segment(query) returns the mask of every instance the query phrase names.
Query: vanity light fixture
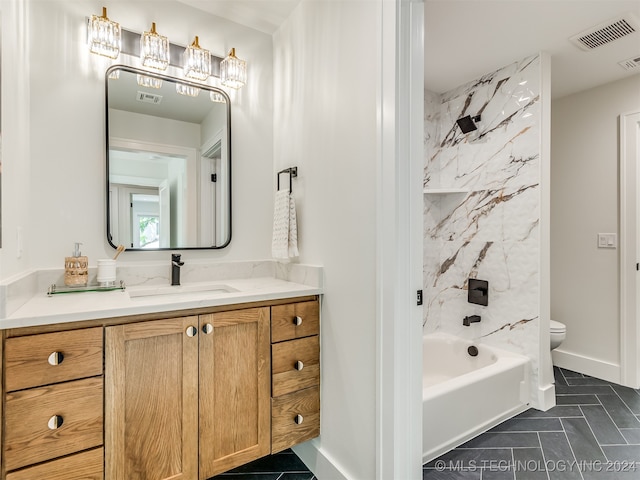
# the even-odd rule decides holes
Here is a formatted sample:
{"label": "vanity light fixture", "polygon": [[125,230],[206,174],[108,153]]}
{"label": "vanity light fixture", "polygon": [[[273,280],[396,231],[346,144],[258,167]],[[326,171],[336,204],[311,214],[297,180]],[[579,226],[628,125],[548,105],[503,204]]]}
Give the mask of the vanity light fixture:
{"label": "vanity light fixture", "polygon": [[192,97],[196,97],[198,96],[200,92],[200,88],[190,85],[180,83],[176,83],[176,92],[179,94]]}
{"label": "vanity light fixture", "polygon": [[143,66],[163,71],[167,69],[170,59],[169,42],[167,37],[158,34],[156,30],[156,25],[153,21],[151,31],[143,33],[140,38],[140,58]]}
{"label": "vanity light fixture", "polygon": [[139,86],[158,89],[162,88],[162,79],[148,76],[139,74],[137,76],[137,82]]}
{"label": "vanity light fixture", "polygon": [[121,47],[121,32],[120,25],[116,22],[110,20],[107,16],[107,8],[103,7],[101,16],[92,15],[88,23],[87,35],[89,48],[92,53],[108,57],[114,59],[118,57]]}
{"label": "vanity light fixture", "polygon": [[[227,57],[223,59],[200,46],[198,35],[188,47],[170,43],[167,37],[158,34],[155,21],[152,23],[150,31],[146,31],[141,34],[121,27],[120,24],[107,18],[107,10],[105,6],[101,16],[93,15],[87,19],[87,38],[90,52],[116,59],[120,53],[138,57],[143,67],[164,72],[171,65],[183,69],[184,78],[205,82],[212,76],[220,79],[220,84],[237,90],[247,83],[247,62],[236,57],[235,48],[231,48]],[[161,89],[162,80],[151,77],[138,76],[138,85]],[[215,99],[212,94],[211,101],[227,102],[229,98],[223,97]],[[175,53],[183,49],[182,64],[177,57],[181,57]],[[170,49],[174,49],[173,62],[170,57]],[[116,74],[110,79],[117,79]]]}
{"label": "vanity light fixture", "polygon": [[219,103],[226,103],[226,99],[225,98],[221,93],[213,91],[210,91],[210,99],[212,102]]}
{"label": "vanity light fixture", "polygon": [[221,83],[225,86],[237,89],[246,84],[246,61],[238,59],[235,54],[235,48],[232,48],[227,56],[220,64],[220,69]]}
{"label": "vanity light fixture", "polygon": [[209,51],[200,47],[198,36],[195,36],[194,42],[186,48],[183,54],[183,70],[186,77],[202,81],[206,81],[211,74],[211,55]]}

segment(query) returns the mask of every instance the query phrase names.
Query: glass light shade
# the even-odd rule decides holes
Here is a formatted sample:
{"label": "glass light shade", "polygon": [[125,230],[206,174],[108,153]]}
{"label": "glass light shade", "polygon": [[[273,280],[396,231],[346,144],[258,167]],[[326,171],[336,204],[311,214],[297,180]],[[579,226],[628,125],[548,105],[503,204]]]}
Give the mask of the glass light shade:
{"label": "glass light shade", "polygon": [[225,98],[221,93],[213,91],[210,91],[210,99],[212,102],[219,103],[226,103],[226,99]]}
{"label": "glass light shade", "polygon": [[183,84],[179,83],[176,83],[176,92],[179,94],[192,97],[196,97],[198,96],[200,92],[200,88],[190,85]]}
{"label": "glass light shade", "polygon": [[102,16],[92,15],[89,21],[87,35],[90,52],[114,59],[118,57],[121,47],[121,32],[120,25],[116,22],[112,21],[107,18],[107,10],[104,6]]}
{"label": "glass light shade", "polygon": [[137,77],[137,82],[139,86],[158,89],[162,88],[162,79],[157,78],[138,74]]}
{"label": "glass light shade", "polygon": [[167,69],[170,59],[169,41],[168,41],[167,37],[159,35],[156,31],[156,27],[155,23],[152,23],[151,32],[143,32],[140,39],[140,58],[143,66],[163,71]]}
{"label": "glass light shade", "polygon": [[200,47],[197,35],[191,46],[188,46],[183,53],[183,68],[185,76],[196,80],[205,81],[211,75],[211,56],[209,51]]}
{"label": "glass light shade", "polygon": [[227,57],[220,63],[221,83],[225,86],[237,89],[246,84],[246,62],[237,58],[235,55],[235,50],[233,47]]}

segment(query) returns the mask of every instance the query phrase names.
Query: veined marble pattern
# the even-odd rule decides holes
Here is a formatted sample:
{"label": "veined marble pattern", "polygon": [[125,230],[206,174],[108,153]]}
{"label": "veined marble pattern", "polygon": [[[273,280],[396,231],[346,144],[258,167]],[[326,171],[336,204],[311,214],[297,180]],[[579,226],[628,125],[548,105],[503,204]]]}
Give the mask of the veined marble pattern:
{"label": "veined marble pattern", "polygon": [[[438,153],[431,147],[434,143],[438,143],[440,123],[435,116],[439,117],[439,111],[441,100],[440,96],[432,92],[425,91],[424,126],[424,146],[426,155],[434,154]],[[425,188],[429,185],[440,185],[439,171],[436,169],[426,169],[432,160],[428,157],[425,162],[423,185]]]}
{"label": "veined marble pattern", "polygon": [[[439,188],[500,189],[537,183],[538,178],[539,132],[539,57],[533,57],[513,64],[443,95],[438,111],[427,114],[427,120],[440,126],[435,129],[438,134],[427,146],[427,161],[425,167],[425,188]],[[473,116],[478,114],[482,115],[477,130],[468,134],[462,134],[456,123],[456,119],[469,115]],[[424,109],[434,108],[430,97]]]}
{"label": "veined marble pattern", "polygon": [[[425,162],[423,183],[427,191],[424,196],[424,332],[443,331],[469,339],[475,339],[529,356],[532,360],[531,391],[536,393],[539,347],[539,261],[540,175],[539,148],[540,114],[539,57],[534,56],[512,64],[439,96],[427,91],[425,95]],[[467,303],[467,283],[469,278],[489,280],[489,305],[485,307]],[[466,115],[474,116],[480,114],[477,131],[463,135],[455,120]],[[482,322],[464,328],[462,321],[466,315],[481,315]],[[428,189],[460,189],[464,192],[443,194],[428,193]]]}

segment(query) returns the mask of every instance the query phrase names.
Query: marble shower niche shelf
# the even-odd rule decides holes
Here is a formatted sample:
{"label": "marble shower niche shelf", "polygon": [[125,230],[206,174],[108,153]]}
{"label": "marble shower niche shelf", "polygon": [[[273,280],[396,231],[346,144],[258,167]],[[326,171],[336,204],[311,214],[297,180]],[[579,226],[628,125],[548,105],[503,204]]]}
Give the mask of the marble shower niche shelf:
{"label": "marble shower niche shelf", "polygon": [[423,191],[424,194],[432,194],[436,195],[451,194],[455,194],[470,193],[471,190],[467,189],[453,188],[425,188]]}

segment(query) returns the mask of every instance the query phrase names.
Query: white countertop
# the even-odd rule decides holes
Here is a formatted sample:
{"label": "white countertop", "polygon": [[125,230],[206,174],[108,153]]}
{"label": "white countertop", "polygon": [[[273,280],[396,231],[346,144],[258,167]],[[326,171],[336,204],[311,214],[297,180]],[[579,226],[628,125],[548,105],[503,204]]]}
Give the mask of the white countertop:
{"label": "white countertop", "polygon": [[[270,277],[258,277],[183,284],[184,290],[194,289],[195,291],[165,295],[154,295],[149,291],[155,288],[147,286],[128,287],[123,291],[69,293],[47,296],[46,292],[37,293],[14,312],[5,318],[0,319],[0,329],[15,328],[60,323],[182,310],[188,309],[298,297],[322,294],[322,287],[302,284]],[[197,291],[199,290],[217,286],[232,291]],[[166,292],[171,286],[154,286]],[[137,293],[151,293],[145,296],[133,297]]]}

